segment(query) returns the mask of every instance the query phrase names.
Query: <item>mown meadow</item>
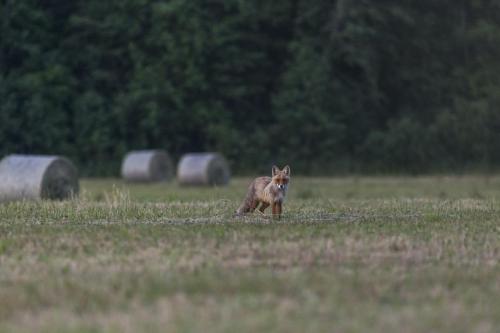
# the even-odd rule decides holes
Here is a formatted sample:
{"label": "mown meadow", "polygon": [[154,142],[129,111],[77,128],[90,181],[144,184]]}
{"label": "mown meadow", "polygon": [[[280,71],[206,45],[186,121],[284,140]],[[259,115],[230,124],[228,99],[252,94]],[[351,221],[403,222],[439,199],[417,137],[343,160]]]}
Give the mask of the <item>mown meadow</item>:
{"label": "mown meadow", "polygon": [[126,184],[115,179],[86,179],[82,181],[80,198],[64,202],[20,202],[0,205],[0,332],[194,332],[306,332],[496,332],[500,326],[500,176],[469,176],[293,178],[282,219],[278,221],[259,214],[235,219],[233,213],[243,196],[250,179],[237,177],[227,188],[182,188],[174,183],[147,185]]}

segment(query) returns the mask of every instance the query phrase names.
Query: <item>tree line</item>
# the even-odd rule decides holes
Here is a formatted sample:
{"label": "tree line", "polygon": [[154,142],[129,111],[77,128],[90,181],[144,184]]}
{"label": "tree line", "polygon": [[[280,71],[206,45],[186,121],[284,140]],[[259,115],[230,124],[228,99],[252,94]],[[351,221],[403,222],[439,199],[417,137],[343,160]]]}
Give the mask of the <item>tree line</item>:
{"label": "tree line", "polygon": [[281,0],[275,1],[253,0],[80,0],[68,1],[2,0],[0,4],[1,27],[0,50],[0,155],[11,153],[63,154],[73,159],[86,175],[116,175],[122,157],[130,149],[165,148],[175,157],[190,151],[219,151],[226,155],[237,173],[264,170],[274,163],[291,165],[299,173],[373,172],[428,172],[497,169],[500,163],[500,2],[481,0],[379,0]]}

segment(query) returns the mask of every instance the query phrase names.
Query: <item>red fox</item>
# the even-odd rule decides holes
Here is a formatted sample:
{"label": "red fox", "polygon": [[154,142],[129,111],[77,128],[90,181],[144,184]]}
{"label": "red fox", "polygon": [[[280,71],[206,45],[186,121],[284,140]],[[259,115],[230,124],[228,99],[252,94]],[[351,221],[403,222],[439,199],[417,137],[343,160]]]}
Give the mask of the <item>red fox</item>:
{"label": "red fox", "polygon": [[249,186],[247,194],[243,202],[236,212],[237,217],[247,213],[251,213],[261,204],[259,210],[262,214],[266,208],[271,205],[273,217],[281,218],[282,206],[284,201],[290,179],[290,168],[287,164],[281,171],[277,166],[272,166],[272,177],[258,177]]}

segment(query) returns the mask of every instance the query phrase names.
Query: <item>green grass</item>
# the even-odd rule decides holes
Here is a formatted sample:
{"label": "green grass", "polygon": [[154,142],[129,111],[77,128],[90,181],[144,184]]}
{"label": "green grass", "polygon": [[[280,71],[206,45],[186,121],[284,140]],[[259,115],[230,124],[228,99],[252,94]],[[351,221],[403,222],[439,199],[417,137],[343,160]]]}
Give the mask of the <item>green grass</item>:
{"label": "green grass", "polygon": [[174,184],[140,185],[124,184],[117,180],[83,180],[81,198],[66,202],[16,203],[0,205],[0,332],[193,332],[254,332],[258,331],[289,332],[319,331],[332,332],[496,332],[500,324],[500,177],[463,176],[459,177],[293,178],[283,220],[277,221],[258,215],[237,219],[231,216],[245,193],[249,179],[236,179],[226,188],[181,188]]}

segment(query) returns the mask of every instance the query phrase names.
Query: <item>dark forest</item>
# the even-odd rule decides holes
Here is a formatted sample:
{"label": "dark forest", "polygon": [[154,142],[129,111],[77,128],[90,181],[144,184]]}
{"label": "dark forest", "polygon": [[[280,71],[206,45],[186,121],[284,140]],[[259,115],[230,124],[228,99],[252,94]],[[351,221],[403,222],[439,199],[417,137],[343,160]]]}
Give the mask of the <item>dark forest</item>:
{"label": "dark forest", "polygon": [[301,1],[173,0],[168,1],[118,0],[57,1],[3,0],[0,4],[1,29],[0,48],[0,155],[12,153],[61,154],[72,158],[86,176],[117,175],[122,156],[131,149],[164,148],[176,158],[188,151],[220,151],[227,157],[236,173],[266,169],[273,163],[292,165],[295,172],[305,174],[366,173],[425,173],[499,170],[500,164],[500,1],[412,0],[336,0]]}

